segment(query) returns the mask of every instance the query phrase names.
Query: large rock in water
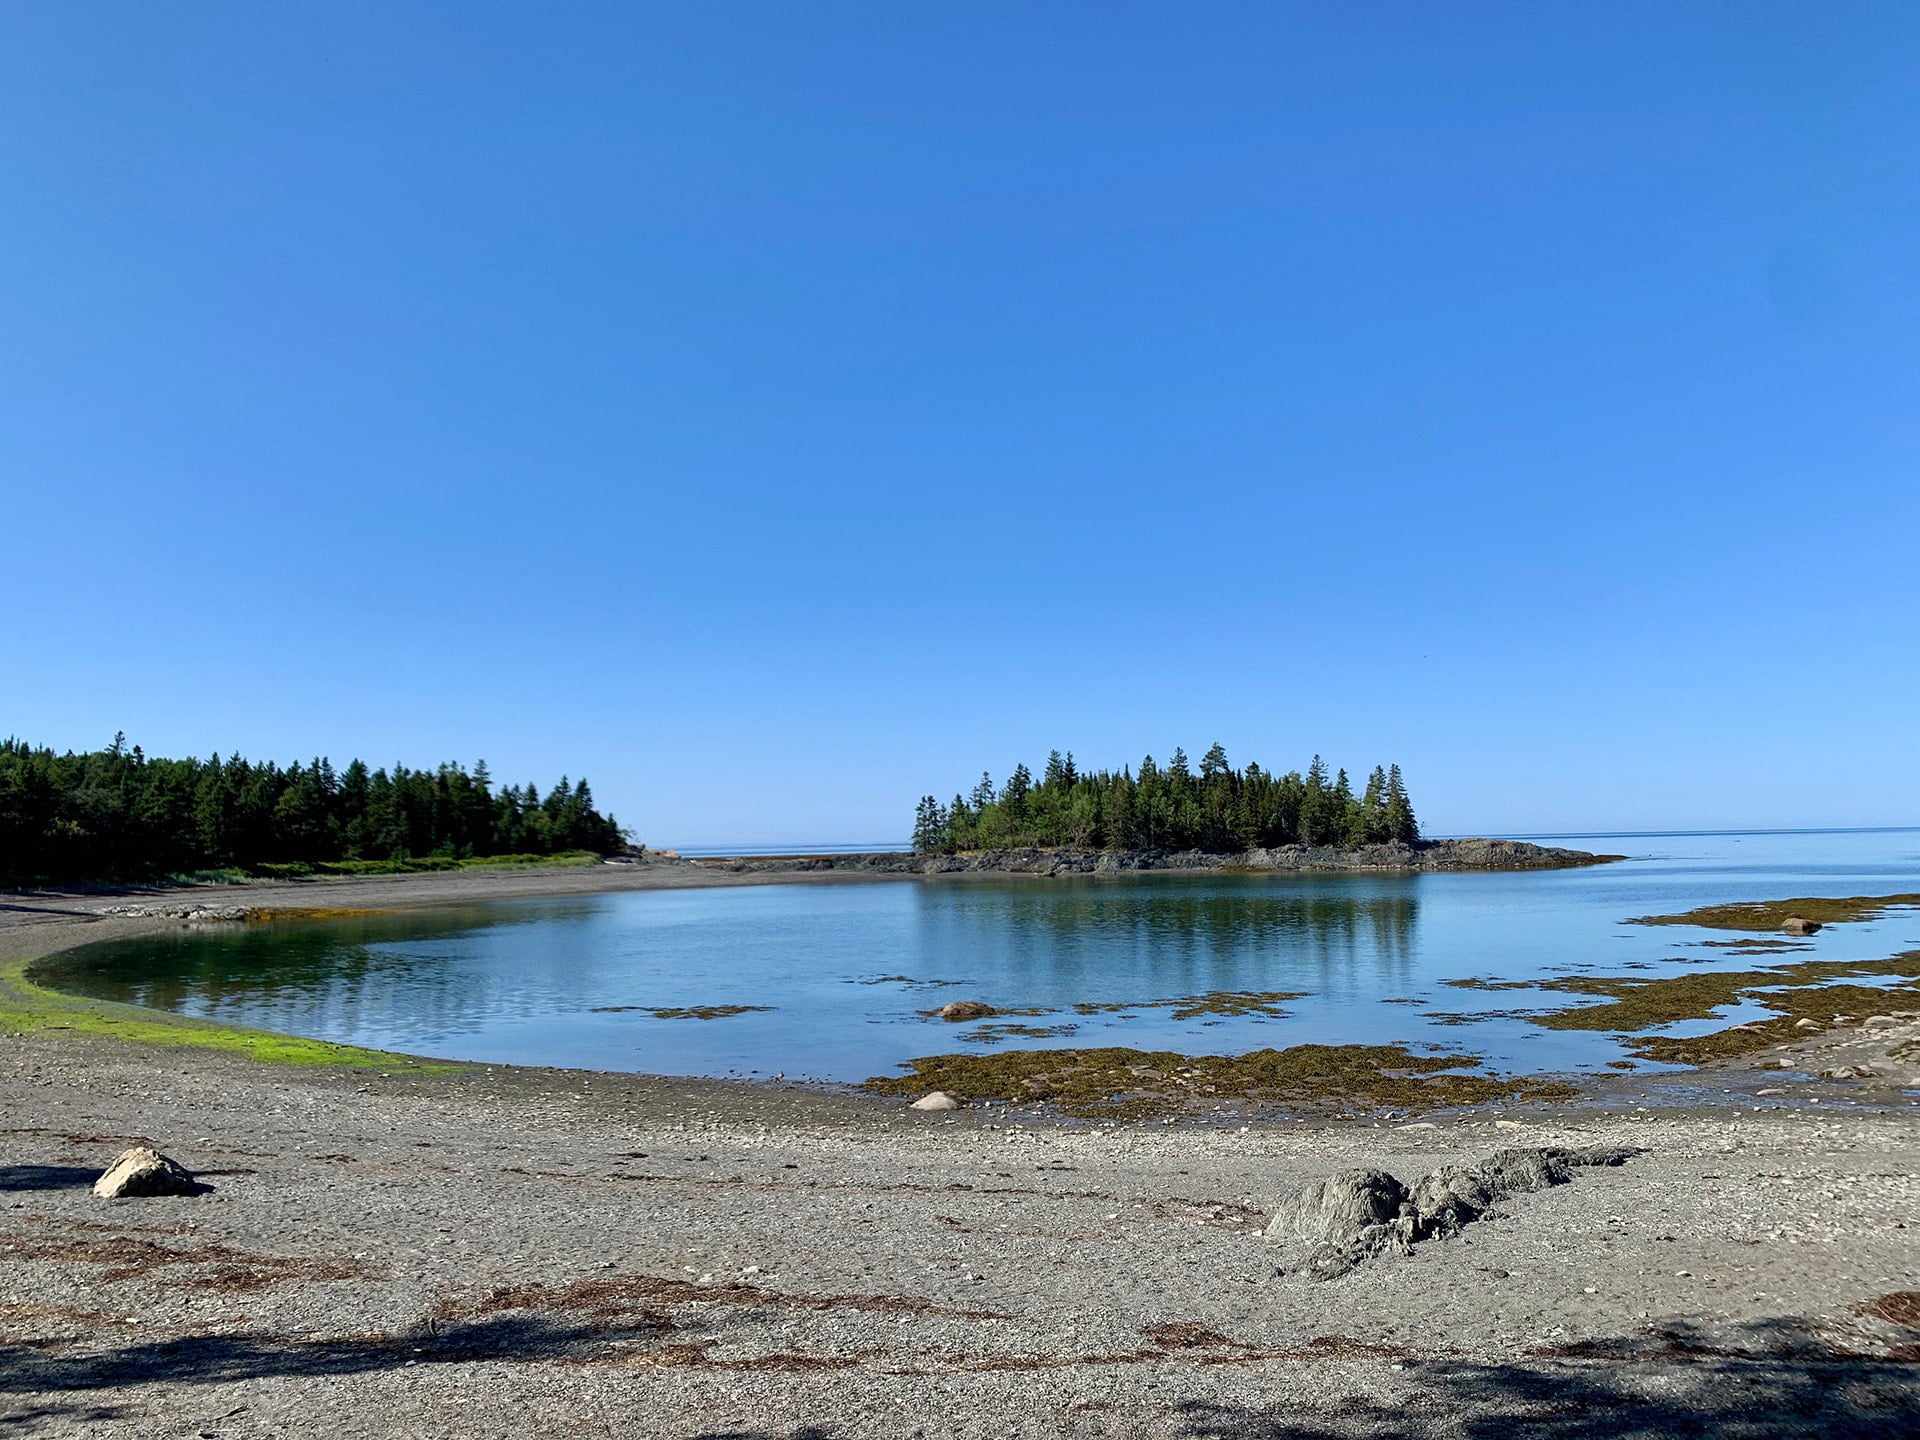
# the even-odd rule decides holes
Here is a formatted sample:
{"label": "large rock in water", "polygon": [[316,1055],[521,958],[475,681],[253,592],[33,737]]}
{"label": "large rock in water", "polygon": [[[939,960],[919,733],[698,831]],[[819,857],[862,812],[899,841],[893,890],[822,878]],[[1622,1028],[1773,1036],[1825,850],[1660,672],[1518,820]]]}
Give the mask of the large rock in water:
{"label": "large rock in water", "polygon": [[102,1198],[115,1198],[198,1194],[201,1188],[192,1175],[176,1162],[147,1146],[136,1146],[123,1151],[93,1185],[93,1194]]}
{"label": "large rock in water", "polygon": [[952,1022],[964,1021],[989,1017],[996,1013],[992,1006],[977,1000],[952,1001],[940,1008],[939,1015],[942,1020]]}
{"label": "large rock in water", "polygon": [[1794,936],[1804,936],[1813,934],[1822,928],[1821,923],[1800,916],[1790,916],[1783,920],[1781,928],[1784,933]]}

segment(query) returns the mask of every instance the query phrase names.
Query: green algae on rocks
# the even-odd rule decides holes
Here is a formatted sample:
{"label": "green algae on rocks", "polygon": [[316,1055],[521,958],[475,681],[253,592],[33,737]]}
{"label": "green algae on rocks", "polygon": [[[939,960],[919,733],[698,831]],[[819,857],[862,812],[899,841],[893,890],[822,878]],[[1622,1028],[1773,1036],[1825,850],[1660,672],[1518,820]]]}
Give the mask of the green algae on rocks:
{"label": "green algae on rocks", "polygon": [[1909,893],[1875,897],[1863,896],[1838,898],[1810,897],[1764,902],[1740,902],[1700,907],[1680,914],[1634,917],[1626,923],[1645,925],[1687,925],[1713,929],[1755,932],[1778,931],[1789,918],[1797,917],[1823,925],[1864,921],[1878,918],[1889,909],[1920,907],[1920,894]]}
{"label": "green algae on rocks", "polygon": [[1453,1073],[1482,1063],[1477,1055],[1417,1055],[1399,1045],[1301,1045],[1282,1050],[1265,1049],[1238,1056],[1180,1054],[1118,1047],[1011,1051],[991,1054],[948,1054],[915,1059],[908,1075],[868,1079],[864,1088],[888,1096],[915,1096],[937,1088],[967,1100],[1042,1104],[1066,1116],[1085,1118],[1146,1118],[1198,1114],[1223,1101],[1242,1101],[1277,1109],[1377,1108],[1432,1109],[1510,1099],[1560,1100],[1573,1097],[1576,1087],[1559,1081]]}

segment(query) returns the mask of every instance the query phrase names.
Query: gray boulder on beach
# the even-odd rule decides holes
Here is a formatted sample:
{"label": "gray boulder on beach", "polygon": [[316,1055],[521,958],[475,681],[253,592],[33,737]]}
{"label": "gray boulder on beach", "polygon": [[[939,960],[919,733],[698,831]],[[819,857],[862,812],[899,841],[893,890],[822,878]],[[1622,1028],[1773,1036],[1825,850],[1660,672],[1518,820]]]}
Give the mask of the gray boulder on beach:
{"label": "gray boulder on beach", "polygon": [[1265,1238],[1298,1258],[1286,1268],[1306,1270],[1318,1279],[1334,1279],[1388,1249],[1406,1251],[1414,1237],[1406,1186],[1384,1170],[1364,1168],[1340,1171],[1320,1181],[1309,1183],[1277,1208],[1264,1233]]}
{"label": "gray boulder on beach", "polygon": [[1349,1241],[1368,1227],[1398,1219],[1409,1195],[1404,1184],[1384,1170],[1364,1168],[1344,1170],[1307,1185],[1277,1208],[1264,1233],[1274,1243],[1315,1245]]}
{"label": "gray boulder on beach", "polygon": [[1296,1258],[1284,1268],[1303,1271],[1318,1279],[1335,1279],[1388,1250],[1404,1253],[1419,1241],[1446,1238],[1487,1213],[1500,1200],[1568,1182],[1577,1167],[1617,1166],[1641,1151],[1628,1147],[1540,1147],[1504,1149],[1472,1165],[1445,1165],[1417,1181],[1411,1189],[1389,1173],[1376,1169],[1349,1169],[1307,1184],[1277,1207],[1264,1235]]}
{"label": "gray boulder on beach", "polygon": [[170,1158],[147,1146],[134,1146],[122,1152],[92,1186],[94,1196],[107,1199],[198,1194],[203,1188],[186,1169]]}

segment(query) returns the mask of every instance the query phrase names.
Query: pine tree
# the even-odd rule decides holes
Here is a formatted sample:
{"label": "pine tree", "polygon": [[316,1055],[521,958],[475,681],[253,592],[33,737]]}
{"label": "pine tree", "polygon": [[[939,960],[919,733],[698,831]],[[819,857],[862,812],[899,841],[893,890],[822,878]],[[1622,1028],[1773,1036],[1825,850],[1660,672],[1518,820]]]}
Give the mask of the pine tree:
{"label": "pine tree", "polygon": [[1317,753],[1313,758],[1306,777],[1300,812],[1300,840],[1310,845],[1326,844],[1331,837],[1327,769],[1321,757]]}
{"label": "pine tree", "polygon": [[929,855],[939,852],[943,848],[945,827],[938,803],[931,794],[922,797],[917,807],[912,842],[915,853]]}
{"label": "pine tree", "polygon": [[1385,814],[1387,779],[1384,769],[1376,765],[1369,775],[1361,802],[1363,838],[1369,843],[1377,843],[1392,838],[1387,828]]}
{"label": "pine tree", "polygon": [[980,781],[976,784],[970,798],[973,809],[977,812],[983,812],[996,802],[997,794],[989,772],[983,771]]}
{"label": "pine tree", "polygon": [[1419,839],[1419,828],[1398,765],[1393,763],[1388,770],[1387,785],[1386,821],[1390,839],[1411,843]]}
{"label": "pine tree", "polygon": [[1253,763],[1235,772],[1218,742],[1207,750],[1197,778],[1188,769],[1183,749],[1163,770],[1149,755],[1133,770],[1079,772],[1070,753],[1050,752],[1039,785],[1024,765],[1017,765],[998,792],[986,774],[969,798],[958,796],[944,809],[924,796],[915,810],[915,849],[931,845],[946,852],[1016,845],[1197,850],[1224,853],[1303,842],[1320,845],[1357,844],[1418,835],[1399,771],[1373,767],[1363,796],[1356,797],[1347,770],[1334,772],[1316,755],[1304,776],[1296,771],[1277,776]]}

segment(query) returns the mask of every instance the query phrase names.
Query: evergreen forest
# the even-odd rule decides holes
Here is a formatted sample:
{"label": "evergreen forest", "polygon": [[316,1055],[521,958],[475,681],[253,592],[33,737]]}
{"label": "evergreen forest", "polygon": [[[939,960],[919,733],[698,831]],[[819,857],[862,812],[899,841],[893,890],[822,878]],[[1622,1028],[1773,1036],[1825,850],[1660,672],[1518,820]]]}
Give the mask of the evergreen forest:
{"label": "evergreen forest", "polygon": [[0,886],[155,878],[215,870],[291,874],[315,867],[341,871],[428,868],[491,857],[546,857],[569,852],[613,853],[628,849],[628,839],[612,817],[596,810],[587,781],[563,779],[543,796],[533,784],[495,789],[485,764],[371,770],[357,759],[338,771],[325,758],[282,766],[238,757],[172,760],[149,757],[119,736],[107,750],[65,754],[12,739],[0,743]]}
{"label": "evergreen forest", "polygon": [[1254,763],[1235,770],[1218,742],[1204,754],[1196,773],[1180,748],[1163,767],[1148,755],[1135,770],[1081,772],[1070,753],[1052,752],[1038,781],[1023,763],[998,787],[987,773],[971,791],[943,805],[930,795],[919,800],[913,832],[913,849],[922,854],[951,854],[1016,846],[1108,851],[1183,850],[1228,853],[1299,843],[1337,846],[1419,839],[1418,825],[1398,765],[1375,767],[1357,795],[1344,768],[1332,775],[1317,754],[1306,771],[1276,775]]}

